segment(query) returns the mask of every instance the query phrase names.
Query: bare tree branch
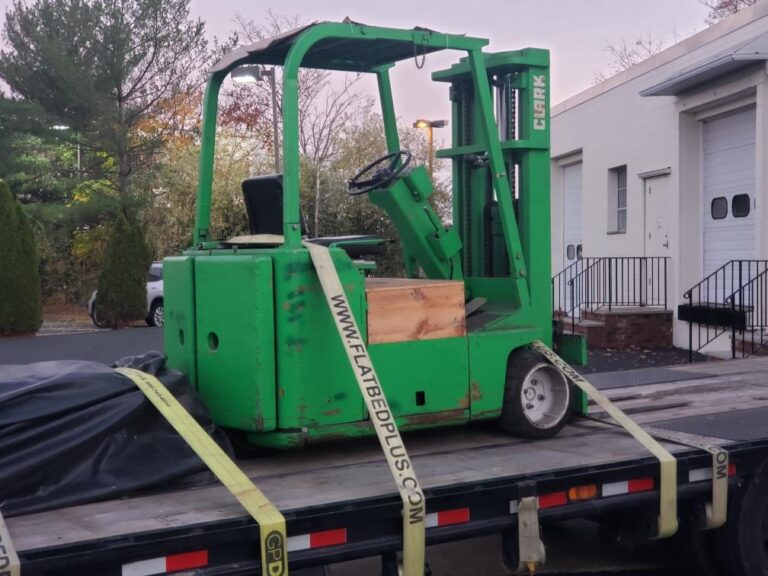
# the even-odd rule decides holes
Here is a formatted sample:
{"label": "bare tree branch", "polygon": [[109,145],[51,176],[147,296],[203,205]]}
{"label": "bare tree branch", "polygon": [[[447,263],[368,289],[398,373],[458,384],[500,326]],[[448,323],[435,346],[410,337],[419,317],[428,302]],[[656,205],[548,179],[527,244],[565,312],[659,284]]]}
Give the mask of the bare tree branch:
{"label": "bare tree branch", "polygon": [[710,11],[705,21],[708,25],[712,25],[726,18],[735,14],[743,9],[756,3],[757,0],[699,0],[701,4],[707,7]]}
{"label": "bare tree branch", "polygon": [[[655,38],[649,31],[630,40],[623,38],[616,43],[610,42],[607,43],[606,50],[611,57],[611,61],[609,70],[595,75],[593,84],[596,84],[648,58],[664,49],[667,45],[667,40],[664,38]],[[676,34],[673,41],[677,41]]]}

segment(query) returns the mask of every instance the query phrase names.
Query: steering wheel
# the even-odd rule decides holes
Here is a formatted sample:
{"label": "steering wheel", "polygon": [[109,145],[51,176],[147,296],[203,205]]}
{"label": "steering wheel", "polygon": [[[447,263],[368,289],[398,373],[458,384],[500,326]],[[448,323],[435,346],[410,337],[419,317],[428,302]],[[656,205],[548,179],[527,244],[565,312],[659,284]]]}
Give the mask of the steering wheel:
{"label": "steering wheel", "polygon": [[352,196],[361,195],[372,191],[378,188],[384,188],[390,184],[394,179],[402,173],[409,164],[412,158],[411,152],[407,150],[400,150],[381,157],[369,164],[348,181],[348,194]]}

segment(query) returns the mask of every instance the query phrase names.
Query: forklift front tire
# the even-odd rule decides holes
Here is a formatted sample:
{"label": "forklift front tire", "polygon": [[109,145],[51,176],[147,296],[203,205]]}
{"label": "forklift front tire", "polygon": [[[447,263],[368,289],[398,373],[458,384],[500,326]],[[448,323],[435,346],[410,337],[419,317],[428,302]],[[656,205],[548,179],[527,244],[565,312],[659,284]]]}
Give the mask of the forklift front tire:
{"label": "forklift front tire", "polygon": [[521,348],[512,352],[508,361],[503,404],[499,424],[502,430],[519,437],[530,439],[542,439],[554,437],[565,424],[569,415],[571,392],[569,383],[565,377],[541,355],[533,350]]}

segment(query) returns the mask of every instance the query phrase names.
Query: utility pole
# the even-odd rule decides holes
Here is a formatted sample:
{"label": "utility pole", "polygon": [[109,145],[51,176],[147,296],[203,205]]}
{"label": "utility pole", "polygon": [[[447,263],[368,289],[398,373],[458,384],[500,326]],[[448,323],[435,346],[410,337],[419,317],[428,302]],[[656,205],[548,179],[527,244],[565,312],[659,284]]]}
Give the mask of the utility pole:
{"label": "utility pole", "polygon": [[275,69],[274,67],[269,70],[262,70],[262,75],[267,75],[269,78],[271,91],[272,111],[273,135],[274,158],[275,172],[276,174],[280,173],[280,147],[278,125],[277,102]]}
{"label": "utility pole", "polygon": [[273,134],[274,160],[274,169],[276,174],[280,174],[280,148],[278,122],[277,95],[276,86],[276,74],[275,67],[267,69],[259,65],[244,65],[235,69],[232,73],[232,80],[237,83],[255,83],[260,81],[267,77],[269,81],[271,93]]}

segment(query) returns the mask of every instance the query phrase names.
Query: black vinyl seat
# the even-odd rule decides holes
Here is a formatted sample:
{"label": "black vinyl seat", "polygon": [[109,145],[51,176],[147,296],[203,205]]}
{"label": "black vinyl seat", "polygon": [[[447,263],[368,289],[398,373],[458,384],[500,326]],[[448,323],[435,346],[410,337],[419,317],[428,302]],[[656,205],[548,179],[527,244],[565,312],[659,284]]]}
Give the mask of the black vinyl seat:
{"label": "black vinyl seat", "polygon": [[[248,217],[250,233],[254,235],[283,235],[283,178],[281,174],[252,177],[242,181],[242,189]],[[327,237],[311,239],[314,243],[326,246],[337,244],[347,252],[351,258],[358,258],[369,255],[379,254],[383,252],[383,240],[371,235],[351,235],[347,236]],[[302,214],[300,214],[302,236],[307,236],[305,222]]]}
{"label": "black vinyl seat", "polygon": [[[250,233],[254,235],[266,234],[283,235],[283,178],[282,174],[253,177],[243,180],[242,189],[249,223]],[[302,235],[305,235],[304,222],[301,216]]]}

